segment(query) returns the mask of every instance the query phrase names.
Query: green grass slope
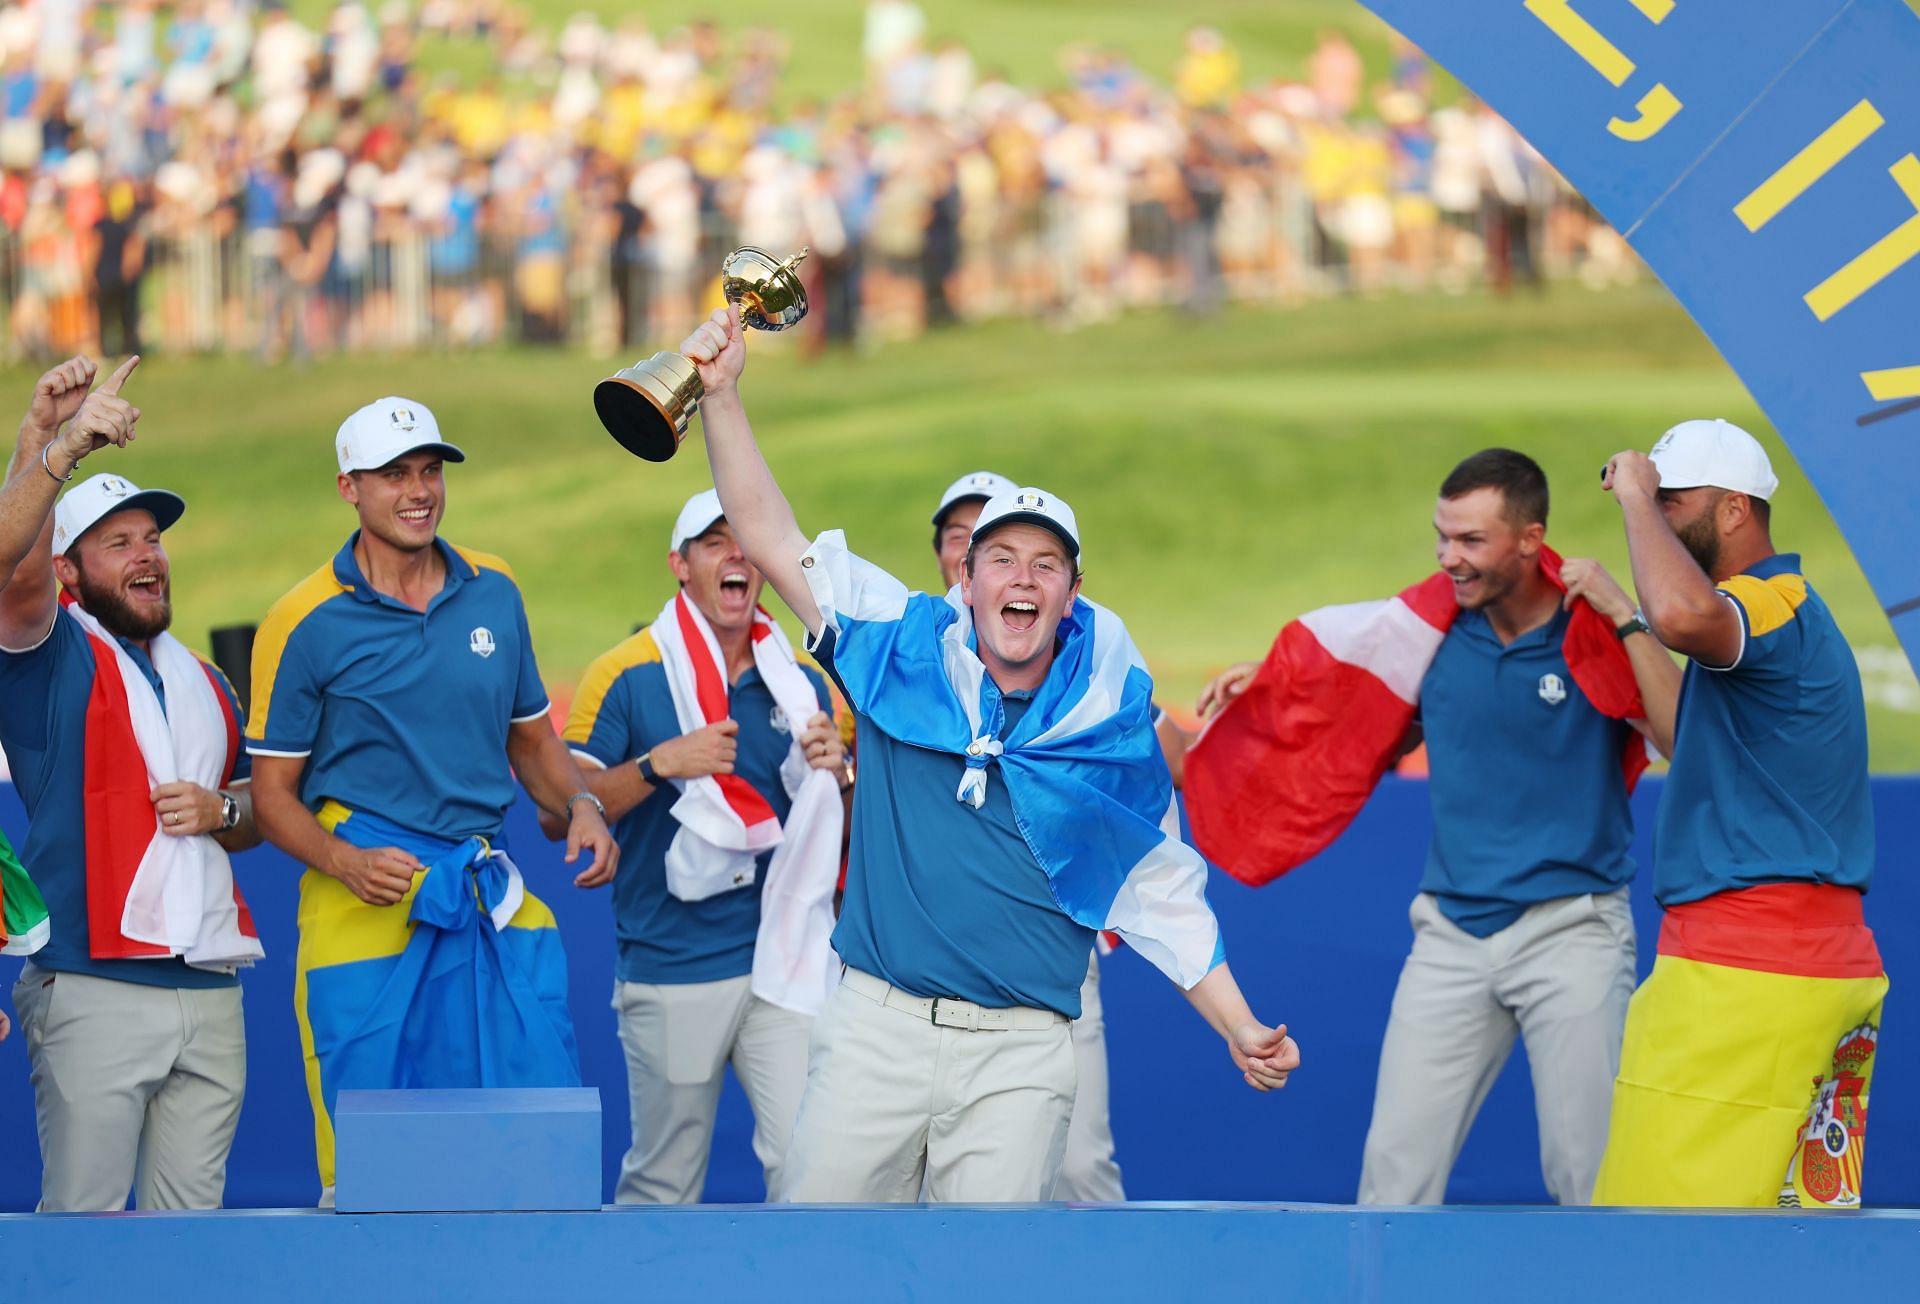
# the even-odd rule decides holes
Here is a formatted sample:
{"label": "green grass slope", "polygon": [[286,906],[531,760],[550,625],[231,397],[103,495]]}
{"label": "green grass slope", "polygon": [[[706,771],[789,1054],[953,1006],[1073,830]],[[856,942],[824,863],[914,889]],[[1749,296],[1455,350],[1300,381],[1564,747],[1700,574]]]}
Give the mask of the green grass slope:
{"label": "green grass slope", "polygon": [[[1087,592],[1125,615],[1171,703],[1185,705],[1220,665],[1262,654],[1280,622],[1312,606],[1386,595],[1430,570],[1433,492],[1455,460],[1489,444],[1518,446],[1543,462],[1555,491],[1549,539],[1565,554],[1596,556],[1624,579],[1625,553],[1616,510],[1596,482],[1603,459],[1685,417],[1723,415],[1766,438],[1783,478],[1774,523],[1865,658],[1875,768],[1920,770],[1920,692],[1838,531],[1731,372],[1662,290],[1652,287],[1596,294],[1568,287],[1538,299],[1390,299],[1236,311],[1205,322],[1147,313],[1068,335],[1023,321],[991,324],[807,366],[780,340],[756,335],[745,387],[759,436],[808,530],[844,527],[855,547],[915,584],[933,583],[928,514],[942,486],[981,465],[1054,489],[1074,503],[1086,540]],[[425,402],[471,460],[449,470],[448,538],[506,556],[521,579],[548,679],[567,682],[666,598],[668,529],[681,501],[710,482],[697,435],[665,466],[634,461],[602,434],[589,405],[592,386],[618,362],[559,351],[336,359],[302,369],[263,370],[247,359],[151,358],[129,386],[144,412],[138,444],[86,464],[185,493],[191,510],[167,538],[176,569],[177,630],[200,647],[210,626],[258,619],[275,597],[331,556],[354,522],[333,488],[332,434],[348,410],[386,392]],[[0,378],[23,405],[33,375],[15,367]]]}

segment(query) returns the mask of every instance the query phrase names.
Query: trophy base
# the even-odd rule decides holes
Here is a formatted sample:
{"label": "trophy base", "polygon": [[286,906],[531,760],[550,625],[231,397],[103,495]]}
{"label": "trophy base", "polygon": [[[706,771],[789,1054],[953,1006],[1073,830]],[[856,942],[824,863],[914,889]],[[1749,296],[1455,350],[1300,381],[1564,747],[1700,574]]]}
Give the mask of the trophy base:
{"label": "trophy base", "polygon": [[598,383],[594,392],[595,411],[607,431],[625,450],[645,460],[664,463],[674,455],[687,432],[692,413],[696,410],[703,391],[693,365],[677,354],[663,353]]}

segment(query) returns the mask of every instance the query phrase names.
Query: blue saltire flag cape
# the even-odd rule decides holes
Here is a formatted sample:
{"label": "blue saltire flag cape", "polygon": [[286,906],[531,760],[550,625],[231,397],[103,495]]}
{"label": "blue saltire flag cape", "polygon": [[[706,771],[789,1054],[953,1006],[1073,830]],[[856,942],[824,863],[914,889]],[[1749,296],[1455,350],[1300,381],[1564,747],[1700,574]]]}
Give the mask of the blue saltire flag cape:
{"label": "blue saltire flag cape", "polygon": [[1118,616],[1081,596],[1062,619],[1054,662],[1021,720],[1007,731],[1002,695],[979,658],[971,611],[956,589],[943,597],[910,591],[891,575],[847,550],[843,531],[824,532],[802,557],[802,570],[825,625],[835,631],[831,661],[856,710],[897,741],[961,757],[966,766],[955,799],[979,808],[988,782],[1006,782],[1019,832],[1048,878],[1053,898],[1064,913],[1087,928],[1114,931],[1182,988],[1190,988],[1225,958],[1218,922],[1205,898],[1207,865],[1179,839],[1170,775],[1152,725],[1152,679]]}
{"label": "blue saltire flag cape", "polygon": [[325,1107],[331,1117],[339,1089],[579,1086],[580,1074],[575,1036],[566,1001],[566,961],[556,929],[505,927],[525,898],[518,874],[504,853],[477,836],[455,843],[427,837],[360,810],[335,825],[333,832],[360,848],[399,846],[427,865],[406,918],[412,929],[401,952],[313,970],[307,974],[308,1009]]}

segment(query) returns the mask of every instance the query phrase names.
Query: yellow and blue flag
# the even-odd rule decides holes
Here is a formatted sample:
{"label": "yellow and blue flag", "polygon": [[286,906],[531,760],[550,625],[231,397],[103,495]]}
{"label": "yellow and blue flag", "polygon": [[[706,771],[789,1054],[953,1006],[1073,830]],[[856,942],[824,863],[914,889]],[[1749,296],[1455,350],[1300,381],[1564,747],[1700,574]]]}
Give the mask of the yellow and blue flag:
{"label": "yellow and blue flag", "polygon": [[580,1086],[577,1044],[567,1004],[566,959],[552,912],[527,890],[507,855],[478,836],[456,843],[424,836],[372,815],[329,802],[318,813],[322,826],[359,848],[398,846],[426,864],[401,902],[387,908],[362,902],[338,880],[309,868],[300,884],[295,1000],[315,1121],[318,1163],[323,1187],[334,1185],[333,1107],[340,1089]]}

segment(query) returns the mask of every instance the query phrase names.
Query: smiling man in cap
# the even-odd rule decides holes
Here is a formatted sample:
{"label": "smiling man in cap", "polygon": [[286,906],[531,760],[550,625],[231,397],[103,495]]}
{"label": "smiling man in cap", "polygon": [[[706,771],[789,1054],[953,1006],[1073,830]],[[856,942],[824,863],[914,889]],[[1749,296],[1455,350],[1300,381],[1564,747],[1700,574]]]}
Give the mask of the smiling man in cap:
{"label": "smiling man in cap", "polygon": [[[593,662],[582,681],[564,734],[614,823],[624,854],[612,892],[619,953],[613,1001],[628,1068],[632,1138],[615,1195],[617,1203],[692,1203],[702,1195],[720,1089],[731,1063],[754,1111],[754,1149],[763,1166],[769,1198],[779,1199],[788,1144],[804,1083],[812,1018],[825,991],[832,890],[840,867],[846,758],[825,679],[816,666],[799,663],[784,634],[759,605],[763,578],[745,557],[711,489],[690,497],[675,520],[666,562],[679,587],[652,623]],[[796,959],[760,949],[792,931],[777,925],[794,881],[805,881],[821,916],[811,964],[818,977],[803,990],[772,981]],[[800,797],[810,779],[822,789],[803,807]]]}
{"label": "smiling man in cap", "polygon": [[1874,844],[1863,695],[1855,659],[1825,604],[1802,574],[1799,556],[1775,552],[1769,528],[1778,481],[1758,440],[1723,420],[1691,420],[1667,430],[1648,455],[1624,451],[1609,462],[1602,479],[1622,511],[1636,587],[1652,632],[1687,658],[1670,773],[1660,802],[1655,844],[1655,897],[1665,909],[1654,970],[1632,998],[1596,1204],[1858,1207],[1868,1096],[1887,980],[1860,902],[1874,871]]}
{"label": "smiling man in cap", "polygon": [[[438,535],[447,500],[443,465],[466,460],[422,404],[389,396],[353,412],[336,434],[337,493],[356,510],[359,526],[334,557],[274,604],[256,638],[253,662],[254,715],[248,732],[262,832],[309,871],[301,878],[296,1003],[314,1112],[323,1204],[334,1185],[331,1105],[339,1088],[578,1085],[578,1062],[566,1000],[565,964],[552,914],[521,882],[499,839],[517,778],[538,805],[566,820],[567,863],[590,854],[575,884],[595,887],[613,878],[618,850],[575,762],[552,728],[520,591],[500,558],[451,545]],[[374,1001],[395,1001],[395,967],[425,968],[429,976],[389,1018],[369,1019]],[[471,949],[461,966],[425,966],[415,952],[442,943]],[[474,1009],[473,988],[497,984],[500,996]],[[492,927],[496,946],[480,946],[469,934]],[[431,984],[442,972],[464,974],[440,989]],[[509,1011],[517,1016],[491,1025],[485,1015]],[[488,915],[473,917],[476,886]]]}
{"label": "smiling man in cap", "polygon": [[1113,928],[1174,980],[1226,1042],[1236,1067],[1261,1091],[1283,1085],[1299,1057],[1292,1039],[1255,1019],[1225,963],[1217,923],[1204,899],[1205,865],[1165,829],[1172,786],[1152,728],[1149,679],[1118,618],[1079,596],[1081,538],[1072,508],[1044,488],[1004,490],[981,507],[958,588],[943,598],[915,592],[849,551],[839,530],[809,542],[756,446],[736,385],[747,356],[736,309],[717,313],[682,344],[704,381],[706,444],[727,518],[745,553],[807,626],[816,656],[842,687],[857,717],[861,756],[846,893],[833,944],[848,968],[815,1024],[807,1084],[790,1150],[785,1197],[796,1202],[915,1201],[924,1187],[934,1201],[1037,1201],[1052,1195],[1077,1086],[1069,1032],[1096,929]]}
{"label": "smiling man in cap", "polygon": [[[245,1043],[237,969],[262,955],[225,855],[255,844],[236,700],[224,677],[170,636],[172,572],[161,536],[185,511],[180,497],[109,474],[95,475],[54,499],[89,454],[133,441],[140,412],[119,393],[138,360],[130,359],[92,393],[95,364],[76,357],[40,377],[0,499],[0,731],[31,824],[23,859],[48,906],[48,938],[23,969],[14,991],[32,1067],[46,1212],[122,1210],[133,1186],[141,1210],[219,1207],[245,1083]],[[191,910],[167,912],[165,886],[196,884]]]}

